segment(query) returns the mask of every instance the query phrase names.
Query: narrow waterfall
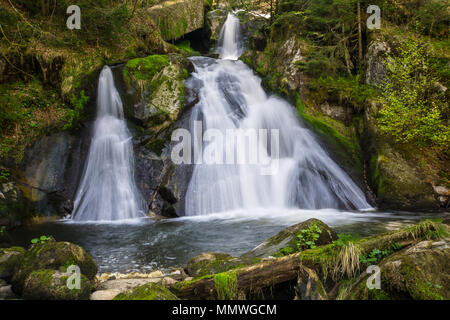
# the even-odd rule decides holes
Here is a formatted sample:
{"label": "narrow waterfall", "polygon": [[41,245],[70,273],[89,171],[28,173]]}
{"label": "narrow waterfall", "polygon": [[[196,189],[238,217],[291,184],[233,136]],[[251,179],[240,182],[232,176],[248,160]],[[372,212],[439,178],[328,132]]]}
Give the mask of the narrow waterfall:
{"label": "narrow waterfall", "polygon": [[144,215],[144,202],[135,184],[134,177],[134,158],[131,137],[124,118],[122,102],[114,83],[113,75],[111,69],[106,65],[100,73],[97,98],[97,117],[94,124],[93,135],[83,174],[74,203],[73,220],[80,221],[109,221],[136,218]]}
{"label": "narrow waterfall", "polygon": [[[229,129],[279,129],[279,139],[271,139],[275,145],[258,152],[262,158],[274,158],[273,149],[278,149],[278,173],[271,175],[261,175],[261,164],[218,164],[196,163],[187,191],[185,213],[190,216],[237,210],[264,208],[286,209],[291,208],[319,209],[324,208],[351,209],[367,209],[371,208],[361,190],[321,147],[311,132],[303,126],[289,103],[275,96],[267,96],[261,85],[261,81],[250,68],[240,61],[236,61],[240,55],[239,30],[239,20],[230,13],[221,31],[218,52],[221,58],[217,60],[204,57],[195,57],[191,59],[195,66],[194,80],[202,85],[199,90],[200,102],[195,106],[191,118],[191,133],[196,130],[194,123],[201,121],[203,131],[213,129],[225,134]],[[214,145],[225,153],[230,149],[245,154],[249,147],[244,144],[227,144],[222,146]],[[208,150],[216,141],[202,142],[203,158]]]}

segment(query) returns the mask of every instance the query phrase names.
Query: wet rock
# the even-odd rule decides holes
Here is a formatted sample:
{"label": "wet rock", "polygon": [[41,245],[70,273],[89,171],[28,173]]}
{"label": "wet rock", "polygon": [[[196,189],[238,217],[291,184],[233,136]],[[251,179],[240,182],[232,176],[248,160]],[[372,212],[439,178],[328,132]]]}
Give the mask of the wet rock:
{"label": "wet rock", "polygon": [[117,290],[120,292],[125,292],[129,291],[134,288],[148,283],[160,283],[162,280],[162,278],[124,278],[122,279],[108,280],[101,283],[97,288],[97,290]]}
{"label": "wet rock", "polygon": [[232,256],[228,254],[211,252],[207,252],[196,256],[191,259],[188,263],[186,269],[189,276],[195,277],[199,277],[210,274],[214,274],[224,272],[240,265],[244,264],[243,260]]}
{"label": "wet rock", "polygon": [[25,280],[23,287],[22,297],[25,299],[36,300],[86,300],[88,299],[93,288],[93,284],[87,277],[82,274],[80,281],[80,288],[70,289],[67,284],[69,275],[65,272],[61,272],[56,270],[46,269],[38,269],[40,270],[35,270],[30,273]]}
{"label": "wet rock", "polygon": [[298,240],[297,235],[302,231],[314,226],[320,228],[320,234],[316,241],[314,242],[316,246],[326,245],[337,239],[337,233],[327,225],[321,221],[313,218],[287,228],[277,234],[243,255],[242,257],[264,257],[276,255],[285,255],[299,251],[297,244]]}
{"label": "wet rock", "polygon": [[220,9],[215,9],[217,10],[209,11],[207,14],[207,24],[211,31],[211,39],[214,40],[218,40],[222,26],[226,19],[227,15],[228,14],[226,10]]}
{"label": "wet rock", "polygon": [[19,265],[25,253],[25,249],[20,247],[12,247],[10,248],[0,249],[0,278],[7,279],[12,276],[17,265]]}
{"label": "wet rock", "polygon": [[[70,265],[74,265],[79,267],[83,276],[89,280],[93,280],[97,272],[97,267],[91,256],[84,251],[80,246],[67,242],[57,242],[52,239],[44,243],[38,243],[33,245],[25,252],[20,264],[16,266],[11,282],[13,286],[13,290],[20,294],[24,287],[25,282],[28,277],[33,271],[42,269],[51,270],[56,270],[65,272]],[[61,278],[60,274],[55,274],[55,278]],[[36,276],[32,279],[36,280]]]}

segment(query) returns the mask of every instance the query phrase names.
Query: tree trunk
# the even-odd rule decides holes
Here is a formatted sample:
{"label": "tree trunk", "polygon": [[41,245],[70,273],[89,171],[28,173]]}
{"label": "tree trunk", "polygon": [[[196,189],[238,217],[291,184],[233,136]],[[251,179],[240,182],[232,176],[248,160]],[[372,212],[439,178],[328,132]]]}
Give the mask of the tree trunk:
{"label": "tree trunk", "polygon": [[[275,285],[289,281],[296,280],[301,267],[298,253],[288,256],[260,263],[247,267],[240,268],[236,270],[237,286],[234,299],[243,294],[254,294],[265,288],[269,288]],[[171,289],[180,299],[218,299],[215,284],[214,277],[197,280],[187,285],[182,283],[176,284]]]}

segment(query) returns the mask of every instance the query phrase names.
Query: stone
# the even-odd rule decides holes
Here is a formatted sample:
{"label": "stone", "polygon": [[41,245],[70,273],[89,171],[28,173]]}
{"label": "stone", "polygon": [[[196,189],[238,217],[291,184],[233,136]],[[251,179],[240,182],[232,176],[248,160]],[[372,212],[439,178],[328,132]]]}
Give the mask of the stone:
{"label": "stone", "polygon": [[164,276],[163,272],[162,272],[158,270],[157,271],[151,272],[149,275],[150,278],[159,278]]}
{"label": "stone", "polygon": [[135,288],[129,292],[118,294],[113,300],[179,300],[173,293],[163,286],[159,284],[155,283],[149,283]]}
{"label": "stone", "polygon": [[67,242],[57,242],[52,238],[44,243],[38,243],[33,245],[25,252],[20,264],[16,267],[11,281],[14,291],[20,294],[21,293],[26,279],[33,271],[43,269],[56,270],[65,272],[70,265],[75,265],[79,267],[83,276],[90,280],[95,278],[97,271],[97,267],[92,258],[84,249],[77,245]]}
{"label": "stone", "polygon": [[0,278],[9,278],[13,276],[14,270],[21,261],[25,253],[25,249],[20,247],[12,247],[10,248],[0,249]]}
{"label": "stone", "polygon": [[11,299],[15,299],[16,297],[16,296],[13,292],[11,288],[11,285],[7,285],[3,286],[0,285],[0,300]]}
{"label": "stone", "polygon": [[369,44],[366,56],[366,68],[365,79],[366,83],[372,85],[376,86],[382,84],[385,78],[387,73],[387,69],[383,61],[383,59],[392,51],[387,43],[388,42],[374,40]]}
{"label": "stone", "polygon": [[298,239],[297,236],[300,232],[300,231],[308,229],[312,225],[316,225],[321,231],[319,237],[315,242],[316,246],[326,245],[337,239],[337,233],[327,225],[321,221],[313,218],[287,228],[281,231],[277,234],[243,255],[242,257],[257,257],[262,258],[275,255],[283,255],[293,253],[299,250],[297,246]]}
{"label": "stone", "polygon": [[65,272],[61,272],[56,270],[46,269],[39,269],[31,272],[24,281],[22,293],[22,298],[29,300],[86,300],[88,299],[93,288],[92,282],[85,276],[81,273],[80,289],[69,289],[67,282],[69,275]]}
{"label": "stone", "polygon": [[433,188],[436,194],[438,194],[440,196],[450,196],[450,189],[444,186],[433,186]]}
{"label": "stone", "polygon": [[204,276],[210,274],[214,274],[224,272],[240,265],[244,264],[243,260],[232,256],[228,254],[212,252],[207,252],[198,255],[192,258],[188,263],[186,269],[189,276],[195,277],[199,277]]}
{"label": "stone", "polygon": [[164,286],[171,286],[178,282],[178,281],[170,277],[164,277],[161,283]]}
{"label": "stone", "polygon": [[105,281],[98,285],[97,290],[118,290],[120,293],[129,291],[134,288],[148,283],[158,283],[162,281],[162,278],[131,278],[127,279],[121,279],[109,280]]}
{"label": "stone", "polygon": [[94,291],[91,295],[89,299],[92,300],[113,300],[113,298],[119,294],[120,294],[120,290],[116,289],[111,289],[107,290],[102,290]]}

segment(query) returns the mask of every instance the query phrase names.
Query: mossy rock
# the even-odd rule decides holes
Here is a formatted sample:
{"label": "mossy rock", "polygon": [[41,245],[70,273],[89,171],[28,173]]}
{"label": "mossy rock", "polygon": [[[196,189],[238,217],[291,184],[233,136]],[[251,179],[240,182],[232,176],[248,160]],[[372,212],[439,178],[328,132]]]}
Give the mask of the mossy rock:
{"label": "mossy rock", "polygon": [[135,288],[131,291],[126,293],[121,293],[112,300],[179,300],[170,290],[159,284],[155,283],[148,283],[146,284]]}
{"label": "mossy rock", "polygon": [[0,249],[0,278],[6,279],[12,277],[14,272],[15,267],[20,263],[25,253],[25,249],[21,247],[12,247],[8,248]]}
{"label": "mossy rock", "polygon": [[289,227],[281,231],[277,234],[243,255],[242,258],[251,257],[264,257],[276,255],[277,256],[283,256],[297,252],[301,249],[298,245],[298,239],[297,235],[303,231],[315,226],[320,229],[320,235],[314,242],[314,246],[320,246],[328,244],[337,239],[337,233],[331,228],[323,222],[313,218]]}
{"label": "mossy rock", "polygon": [[81,274],[80,285],[80,289],[70,289],[67,285],[68,276],[66,273],[55,270],[47,269],[40,269],[31,272],[27,277],[24,283],[22,295],[23,298],[29,300],[85,300],[89,299],[90,293],[94,287],[91,281],[85,276]]}
{"label": "mossy rock", "polygon": [[41,269],[50,269],[65,272],[70,265],[75,265],[79,267],[83,275],[89,280],[93,280],[97,272],[97,267],[92,258],[84,249],[77,245],[67,242],[57,242],[52,239],[44,243],[34,244],[26,251],[20,264],[16,266],[12,280],[13,290],[19,294],[22,292],[25,281],[27,278],[33,271]]}
{"label": "mossy rock", "polygon": [[125,82],[130,89],[134,90],[139,98],[139,103],[134,106],[134,117],[142,122],[145,127],[161,130],[177,120],[184,104],[184,81],[189,76],[189,72],[193,70],[192,64],[184,56],[177,54],[172,54],[168,55],[153,55],[128,61],[123,70],[123,74]]}
{"label": "mossy rock", "polygon": [[377,196],[377,203],[380,208],[391,208],[405,210],[417,210],[421,209],[425,210],[434,209],[438,209],[438,206],[432,185],[428,182],[420,167],[407,160],[406,153],[398,151],[386,144],[382,144],[377,147],[377,153],[372,156],[369,163],[370,181]]}
{"label": "mossy rock", "polygon": [[201,277],[206,275],[213,274],[221,273],[245,264],[241,259],[232,256],[228,254],[211,252],[207,252],[196,256],[191,259],[188,263],[186,268],[189,275],[193,277]]}
{"label": "mossy rock", "polygon": [[420,300],[446,300],[450,299],[450,277],[448,273],[448,261],[450,261],[450,238],[433,241],[431,240],[421,241],[410,247],[404,249],[391,255],[383,260],[379,264],[381,276],[381,289],[368,289],[366,283],[369,275],[364,273],[358,278],[347,282],[341,285],[340,292],[337,298],[344,299],[367,300],[409,299]]}

